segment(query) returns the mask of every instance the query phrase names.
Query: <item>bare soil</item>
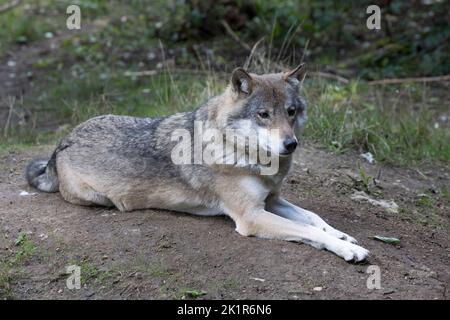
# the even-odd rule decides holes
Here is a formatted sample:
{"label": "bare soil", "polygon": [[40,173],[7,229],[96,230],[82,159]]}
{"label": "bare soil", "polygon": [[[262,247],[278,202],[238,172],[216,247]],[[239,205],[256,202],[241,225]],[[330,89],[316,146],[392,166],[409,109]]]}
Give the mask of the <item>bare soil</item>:
{"label": "bare soil", "polygon": [[[294,203],[319,214],[333,226],[357,238],[360,244],[371,251],[371,257],[366,264],[351,264],[327,251],[319,251],[307,245],[281,241],[242,237],[234,231],[234,223],[226,217],[201,217],[165,211],[149,210],[122,213],[115,209],[82,207],[65,202],[58,193],[52,194],[41,193],[28,187],[23,177],[23,169],[32,157],[51,153],[52,146],[35,147],[30,149],[3,152],[0,156],[0,261],[10,261],[20,250],[20,245],[14,244],[21,234],[27,234],[28,240],[37,247],[20,265],[8,270],[10,280],[0,285],[0,298],[31,299],[171,299],[184,297],[186,288],[207,292],[201,299],[448,299],[450,274],[448,201],[438,195],[448,184],[450,173],[448,167],[431,166],[419,170],[396,168],[376,164],[371,166],[357,155],[336,155],[305,144],[297,154],[294,169],[284,185],[284,196]],[[368,175],[377,176],[381,172],[378,184],[382,187],[380,198],[396,201],[400,208],[399,213],[391,213],[365,202],[361,203],[349,198],[355,190],[355,183],[348,175],[357,177],[360,164]],[[66,286],[66,267],[73,264],[82,265],[82,289],[69,290]],[[381,289],[367,289],[367,267],[376,264],[381,270]],[[389,244],[372,239],[374,235],[399,237],[400,245]],[[432,205],[426,206],[418,201],[419,195],[427,192],[433,200]],[[36,194],[20,196],[21,190]]]}

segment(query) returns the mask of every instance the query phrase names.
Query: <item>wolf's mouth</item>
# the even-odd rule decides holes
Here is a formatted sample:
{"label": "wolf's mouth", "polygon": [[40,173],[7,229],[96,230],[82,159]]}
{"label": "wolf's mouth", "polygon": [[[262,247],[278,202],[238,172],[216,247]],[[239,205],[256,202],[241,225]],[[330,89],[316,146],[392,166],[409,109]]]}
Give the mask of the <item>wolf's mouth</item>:
{"label": "wolf's mouth", "polygon": [[263,151],[264,149],[267,153],[267,154],[269,157],[274,156],[283,157],[287,157],[293,154],[294,151],[290,152],[275,152],[269,147],[263,147]]}
{"label": "wolf's mouth", "polygon": [[277,154],[281,157],[287,157],[293,154],[293,150],[292,152],[287,152]]}

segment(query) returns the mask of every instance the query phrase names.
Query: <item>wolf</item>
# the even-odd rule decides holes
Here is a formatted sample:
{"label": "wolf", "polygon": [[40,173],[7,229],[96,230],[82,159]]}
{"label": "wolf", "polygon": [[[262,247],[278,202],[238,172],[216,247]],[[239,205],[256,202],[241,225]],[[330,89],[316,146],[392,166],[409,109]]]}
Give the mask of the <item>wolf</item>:
{"label": "wolf", "polygon": [[[66,201],[77,205],[115,207],[121,211],[126,211],[150,208],[184,212],[203,216],[226,215],[234,221],[237,232],[241,235],[306,243],[316,248],[329,250],[347,261],[359,262],[367,259],[369,251],[358,245],[354,238],[332,227],[316,214],[290,203],[281,196],[280,188],[292,165],[294,152],[298,144],[298,138],[307,116],[307,100],[299,93],[307,71],[302,64],[290,71],[266,74],[251,73],[240,67],[232,72],[229,84],[221,94],[211,98],[195,110],[158,118],[141,118],[126,116],[106,115],[95,117],[79,125],[59,143],[51,157],[34,159],[26,168],[26,179],[30,185],[44,192],[59,192]],[[246,164],[239,161],[223,163],[194,163],[174,164],[172,151],[180,141],[172,139],[172,133],[180,128],[193,134],[196,121],[206,123],[208,127],[223,132],[230,129],[241,129],[245,126],[257,131],[275,129],[272,137],[275,142],[270,147],[257,141],[258,146],[270,151],[271,156],[276,156],[278,168],[275,173],[268,175],[261,174],[263,167],[271,164]]]}

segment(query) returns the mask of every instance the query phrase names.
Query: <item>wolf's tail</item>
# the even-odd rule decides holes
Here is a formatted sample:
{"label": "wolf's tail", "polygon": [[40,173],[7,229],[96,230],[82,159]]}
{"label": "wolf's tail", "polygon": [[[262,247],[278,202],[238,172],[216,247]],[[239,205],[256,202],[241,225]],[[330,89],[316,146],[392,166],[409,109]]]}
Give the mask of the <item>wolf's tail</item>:
{"label": "wolf's tail", "polygon": [[56,167],[56,157],[57,149],[50,158],[37,158],[32,160],[28,165],[25,173],[27,182],[32,186],[42,191],[51,193],[52,192],[57,192],[59,189],[59,182]]}

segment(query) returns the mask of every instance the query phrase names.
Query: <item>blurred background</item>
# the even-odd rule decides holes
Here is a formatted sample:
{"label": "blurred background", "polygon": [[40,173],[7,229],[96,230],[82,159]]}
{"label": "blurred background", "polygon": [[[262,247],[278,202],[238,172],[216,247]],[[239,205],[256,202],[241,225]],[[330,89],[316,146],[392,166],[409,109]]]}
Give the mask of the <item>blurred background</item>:
{"label": "blurred background", "polygon": [[[288,69],[302,61],[307,62],[309,74],[302,92],[310,102],[309,120],[305,135],[309,141],[339,153],[353,150],[372,153],[377,160],[402,165],[434,161],[448,163],[450,152],[449,142],[450,1],[427,0],[333,1],[329,0],[267,1],[226,0],[118,1],[44,1],[0,0],[0,102],[1,148],[5,150],[55,142],[76,124],[98,114],[112,113],[142,116],[159,116],[192,109],[225,87],[231,70],[248,62],[251,72],[274,72]],[[68,30],[66,26],[66,9],[71,4],[78,4],[81,10],[81,30]],[[367,5],[376,4],[381,8],[381,30],[370,30],[366,27]]]}

